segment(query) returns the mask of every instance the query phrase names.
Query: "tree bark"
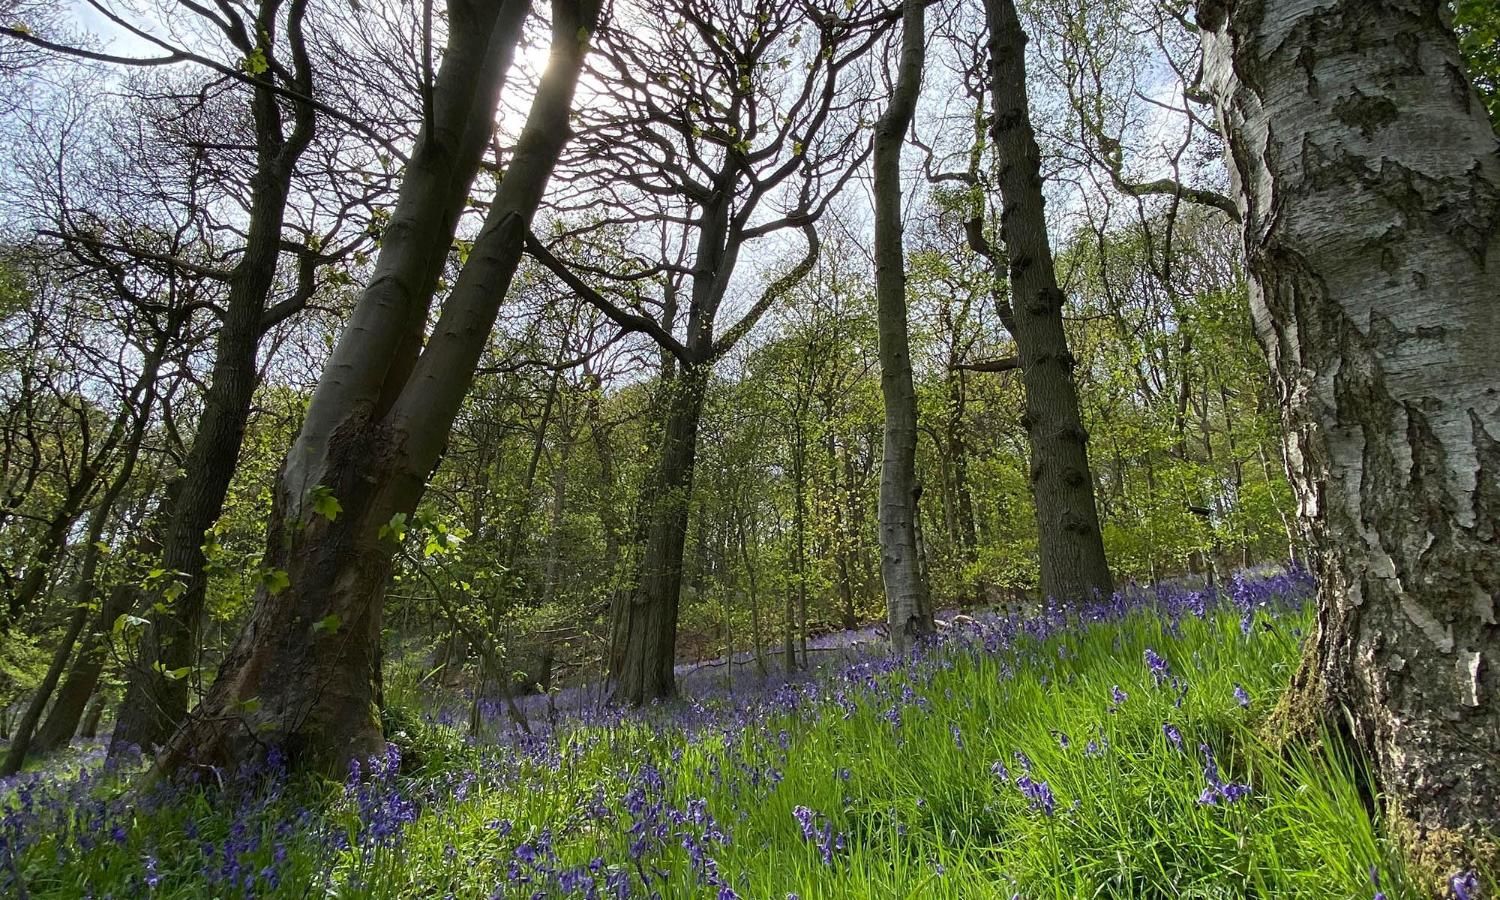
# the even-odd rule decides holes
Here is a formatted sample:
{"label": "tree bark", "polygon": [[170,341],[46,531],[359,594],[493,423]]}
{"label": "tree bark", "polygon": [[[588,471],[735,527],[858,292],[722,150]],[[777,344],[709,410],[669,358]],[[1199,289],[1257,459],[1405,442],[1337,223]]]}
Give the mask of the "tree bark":
{"label": "tree bark", "polygon": [[683,555],[690,509],[697,434],[709,372],[706,365],[681,366],[663,386],[665,416],[660,433],[660,451],[641,496],[641,555],[633,588],[616,597],[610,669],[616,700],[637,705],[652,699],[671,696],[674,691],[675,640]]}
{"label": "tree bark", "polygon": [[1318,626],[1285,708],[1293,726],[1327,721],[1367,754],[1394,831],[1428,874],[1498,862],[1494,835],[1500,834],[1500,667],[1500,633],[1494,609],[1500,590],[1500,309],[1495,272],[1500,265],[1500,152],[1484,110],[1466,77],[1441,0],[1219,2],[1200,4],[1206,80],[1215,100],[1243,223],[1253,320],[1282,402],[1290,474],[1312,542],[1311,562],[1319,582]]}
{"label": "tree bark", "polygon": [[[420,194],[438,175],[443,186],[467,185],[479,161],[467,172],[427,169],[407,177],[398,206],[405,240],[385,242],[372,285],[329,363],[278,483],[268,537],[268,562],[286,572],[291,585],[280,591],[258,590],[254,607],[197,713],[178,731],[158,765],[165,773],[190,765],[234,766],[258,758],[270,745],[282,747],[291,766],[341,776],[351,760],[367,758],[384,747],[379,715],[382,600],[396,549],[390,528],[396,514],[411,514],[423,494],[518,266],[529,226],[570,130],[572,96],[599,10],[589,2],[558,0],[553,3],[551,57],[509,165],[466,262],[423,351],[409,367],[394,356],[407,332],[407,301],[423,309],[453,232],[406,232],[413,222],[454,223],[466,190]],[[437,130],[449,136],[492,126],[492,107],[476,105],[498,85],[498,76],[480,77],[513,49],[516,32],[489,3],[468,12],[490,10],[491,23],[476,44],[465,31],[484,22],[454,24],[460,51],[446,57]],[[342,510],[331,517],[318,498],[336,497]]]}
{"label": "tree bark", "polygon": [[908,333],[900,165],[904,137],[914,115],[925,57],[925,7],[922,0],[903,0],[899,71],[889,106],[876,123],[873,152],[875,212],[874,246],[881,383],[885,412],[884,443],[878,516],[881,553],[881,570],[885,588],[890,638],[896,652],[906,652],[918,638],[934,631],[929,590],[921,568],[916,524],[920,491],[916,473],[917,413]]}
{"label": "tree bark", "polygon": [[90,741],[96,737],[106,702],[106,696],[103,692],[95,694],[86,707],[85,713],[77,731],[77,737]]}
{"label": "tree bark", "polygon": [[1013,311],[1011,326],[1017,346],[1025,390],[1024,424],[1031,444],[1030,477],[1039,530],[1040,589],[1044,598],[1073,602],[1112,593],[1113,585],[1103,546],[1084,429],[1073,374],[1075,360],[1068,347],[1062,316],[1064,297],[1058,286],[1045,218],[1040,155],[1029,113],[1024,52],[1027,41],[1013,0],[986,0],[990,47],[991,134],[999,162],[998,181],[1003,207],[1000,230],[1008,258]]}

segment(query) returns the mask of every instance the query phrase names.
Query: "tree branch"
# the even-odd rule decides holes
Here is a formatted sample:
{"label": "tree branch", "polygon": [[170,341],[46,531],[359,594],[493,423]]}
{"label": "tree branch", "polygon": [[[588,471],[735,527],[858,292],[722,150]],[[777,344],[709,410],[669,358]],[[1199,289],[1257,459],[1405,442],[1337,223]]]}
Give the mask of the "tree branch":
{"label": "tree branch", "polygon": [[626,331],[644,333],[686,365],[696,362],[687,348],[659,323],[651,318],[624,310],[583,281],[560,260],[552,254],[534,233],[528,231],[525,244],[525,251],[538,261],[583,300],[593,306]]}

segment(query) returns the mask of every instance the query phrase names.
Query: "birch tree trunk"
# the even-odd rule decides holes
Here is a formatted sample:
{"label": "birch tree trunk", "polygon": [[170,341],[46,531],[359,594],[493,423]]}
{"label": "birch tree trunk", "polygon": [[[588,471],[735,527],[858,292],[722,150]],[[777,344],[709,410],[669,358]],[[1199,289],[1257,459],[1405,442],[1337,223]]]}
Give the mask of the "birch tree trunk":
{"label": "birch tree trunk", "polygon": [[876,123],[873,147],[875,220],[874,239],[879,356],[885,413],[884,444],[878,510],[882,576],[885,588],[890,639],[896,652],[906,652],[918,638],[935,630],[929,592],[921,567],[916,523],[920,490],[916,474],[917,413],[908,334],[900,165],[904,137],[914,115],[925,57],[925,9],[921,0],[904,0],[902,10],[902,39],[898,75],[889,106]]}
{"label": "birch tree trunk", "polygon": [[1395,832],[1429,875],[1496,860],[1495,834],[1500,833],[1500,633],[1494,608],[1500,589],[1500,198],[1500,152],[1483,107],[1465,76],[1441,0],[1220,2],[1199,5],[1206,78],[1218,110],[1243,223],[1254,323],[1282,400],[1290,475],[1313,542],[1312,565],[1320,580],[1317,630],[1285,708],[1293,726],[1326,721],[1368,754]]}
{"label": "birch tree trunk", "polygon": [[1084,430],[1073,373],[1075,361],[1068,347],[1062,316],[1064,296],[1058,287],[1045,216],[1040,154],[1030,117],[1026,89],[1025,36],[1013,0],[986,0],[990,47],[991,134],[999,164],[998,181],[1003,207],[1000,230],[1008,257],[1013,315],[1009,324],[1015,338],[1025,391],[1024,425],[1027,429],[1031,454],[1030,477],[1039,530],[1040,588],[1044,599],[1074,601],[1112,593],[1113,587],[1102,539]]}

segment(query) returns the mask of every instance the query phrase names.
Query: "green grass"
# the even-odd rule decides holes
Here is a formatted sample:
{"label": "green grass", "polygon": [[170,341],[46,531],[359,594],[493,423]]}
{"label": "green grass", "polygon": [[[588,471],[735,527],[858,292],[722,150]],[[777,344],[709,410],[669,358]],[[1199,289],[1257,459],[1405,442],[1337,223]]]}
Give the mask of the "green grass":
{"label": "green grass", "polygon": [[[393,796],[421,802],[421,813],[380,846],[361,840],[359,803],[341,787],[300,784],[255,800],[239,827],[260,838],[241,869],[273,866],[278,886],[255,879],[250,894],[263,896],[416,897],[562,896],[554,873],[598,859],[597,897],[612,873],[642,897],[642,874],[663,897],[717,897],[721,888],[702,883],[681,840],[704,841],[719,879],[742,898],[811,898],[1373,897],[1372,866],[1389,898],[1417,895],[1357,790],[1357,762],[1318,748],[1278,755],[1257,734],[1297,660],[1302,613],[1261,618],[1248,638],[1233,611],[1183,620],[1177,637],[1152,613],[1039,641],[1024,637],[1002,652],[940,651],[919,665],[880,676],[878,686],[834,699],[837,682],[817,682],[798,691],[799,712],[777,712],[772,697],[574,728],[531,749],[468,747],[440,725],[403,726],[428,765],[410,775],[375,782],[370,808]],[[196,791],[161,803],[136,805],[123,844],[104,839],[87,852],[77,847],[88,825],[80,821],[30,841],[18,863],[32,897],[103,896],[219,897],[244,893],[206,875],[203,843],[235,842],[231,811]],[[1224,780],[1250,784],[1251,795],[1235,803],[1200,804],[1206,783],[1200,743],[1212,747]],[[1032,777],[1056,794],[1054,814],[1035,809],[1016,786],[1018,750],[1030,758]],[[793,815],[804,806],[845,839],[827,862]],[[663,833],[634,865],[630,829],[659,800]],[[1142,659],[1148,646],[1162,654],[1188,687],[1157,686]],[[545,835],[542,869],[519,864],[534,882],[515,883],[508,869]],[[662,774],[661,789],[626,798],[648,765]],[[160,882],[147,890],[142,859],[150,854]],[[1163,733],[1169,721],[1184,735],[1180,750]],[[1129,697],[1111,713],[1111,690],[1117,684]],[[1251,696],[1248,710],[1235,701],[1236,684]],[[998,760],[1009,770],[1004,780],[991,770]]]}

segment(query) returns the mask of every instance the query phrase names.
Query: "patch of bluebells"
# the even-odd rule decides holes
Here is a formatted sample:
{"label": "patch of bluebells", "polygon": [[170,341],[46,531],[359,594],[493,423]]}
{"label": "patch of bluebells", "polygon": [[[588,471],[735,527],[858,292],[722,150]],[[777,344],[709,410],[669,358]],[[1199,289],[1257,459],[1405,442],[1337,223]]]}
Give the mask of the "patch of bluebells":
{"label": "patch of bluebells", "polygon": [[1221,801],[1226,804],[1232,804],[1249,796],[1251,792],[1250,785],[1241,783],[1226,782],[1221,778],[1215,757],[1210,746],[1206,744],[1200,744],[1200,751],[1206,759],[1203,772],[1207,785],[1199,796],[1199,804],[1209,806],[1217,805]]}
{"label": "patch of bluebells", "polygon": [[847,838],[842,832],[837,832],[831,819],[804,806],[798,805],[794,809],[792,814],[800,828],[803,840],[814,844],[824,865],[832,865],[835,854],[846,849]]}
{"label": "patch of bluebells", "polygon": [[[1071,647],[1043,660],[1031,643],[1120,621],[1144,609],[1160,613],[1170,634],[1184,616],[1202,617],[1228,602],[1253,622],[1254,616],[1298,608],[1312,590],[1307,573],[1296,570],[1267,577],[1236,576],[1224,594],[1166,586],[1129,590],[1084,605],[1048,603],[1036,614],[979,617],[896,658],[871,645],[849,646],[843,665],[702,692],[684,702],[627,710],[601,705],[583,688],[547,697],[517,698],[532,717],[532,734],[491,728],[493,753],[483,771],[455,772],[424,782],[401,775],[398,749],[352,768],[341,802],[316,814],[294,806],[285,795],[285,761],[273,751],[258,772],[201,772],[200,783],[168,786],[126,799],[103,770],[102,751],[77,774],[30,775],[0,781],[0,896],[11,886],[8,863],[25,858],[51,837],[59,871],[78,866],[92,852],[108,851],[138,867],[130,885],[117,885],[116,896],[175,889],[186,880],[210,885],[215,896],[264,895],[289,882],[289,857],[323,871],[321,890],[334,890],[335,861],[400,852],[413,822],[468,799],[477,786],[524,791],[538,773],[557,771],[596,748],[609,729],[628,724],[668,736],[672,745],[708,739],[717,749],[694,771],[684,771],[680,748],[661,761],[638,760],[609,778],[560,820],[521,828],[504,819],[492,823],[486,834],[499,859],[494,896],[621,898],[676,895],[686,874],[709,896],[730,900],[752,890],[720,870],[719,851],[730,844],[733,824],[779,789],[800,728],[825,715],[852,716],[861,709],[878,711],[898,730],[932,710],[924,695],[936,674],[967,657],[991,658],[1002,682],[1024,666],[1041,667],[1059,684],[1070,680]],[[185,793],[230,785],[216,831],[189,820],[181,829],[182,847],[172,848],[137,825],[154,810],[183,804]],[[1053,817],[1058,800],[1046,781],[1035,778],[1030,759],[1018,750],[1016,777],[998,760],[991,769],[1001,784],[1013,784],[1035,813]],[[850,841],[828,816],[799,805],[795,817],[804,838],[830,866]],[[1250,789],[1224,780],[1210,754],[1204,772],[1213,803],[1236,802]],[[587,859],[564,863],[557,848],[583,834],[616,836]],[[1187,685],[1153,648],[1144,659],[1156,685],[1174,689],[1180,705]],[[729,797],[728,807],[716,809],[671,787],[701,779]],[[504,704],[480,699],[481,715],[491,721],[508,715]],[[1110,692],[1109,713],[1122,709],[1129,696],[1118,684]],[[1086,757],[1102,756],[1109,746],[1102,732],[1083,751]],[[982,739],[949,729],[958,750]],[[1182,736],[1168,722],[1165,737],[1180,749]],[[1246,706],[1249,697],[1237,688],[1234,701]],[[1066,750],[1071,741],[1059,732],[1054,739]],[[449,868],[466,865],[459,851]],[[440,722],[446,713],[439,708],[428,716]]]}
{"label": "patch of bluebells", "polygon": [[362,765],[358,759],[351,760],[345,786],[345,797],[357,811],[356,825],[350,842],[366,851],[394,844],[407,824],[415,821],[421,811],[418,802],[395,780],[400,768],[401,751],[394,743],[388,743],[384,754],[372,758]]}
{"label": "patch of bluebells", "polygon": [[1455,900],[1480,900],[1480,886],[1478,877],[1475,871],[1470,870],[1453,874],[1449,879],[1449,886]]}

